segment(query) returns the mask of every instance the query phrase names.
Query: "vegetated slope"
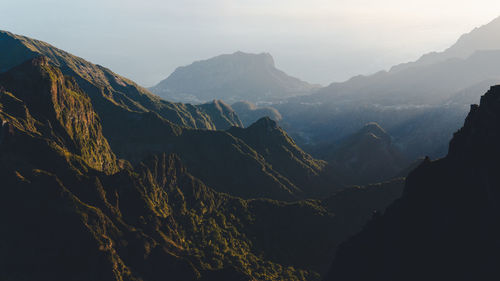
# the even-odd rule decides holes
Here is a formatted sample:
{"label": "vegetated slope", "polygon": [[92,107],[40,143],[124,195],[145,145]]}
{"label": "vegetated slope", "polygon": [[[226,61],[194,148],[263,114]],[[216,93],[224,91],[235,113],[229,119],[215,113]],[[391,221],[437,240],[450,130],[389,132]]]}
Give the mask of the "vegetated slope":
{"label": "vegetated slope", "polygon": [[[44,42],[4,31],[0,31],[0,47],[3,51],[0,55],[0,72],[5,71],[30,59],[42,55],[47,56],[52,64],[59,67],[64,74],[74,77],[79,86],[91,97],[94,107],[103,120],[104,130],[108,129],[107,122],[112,123],[120,111],[131,111],[141,113],[153,112],[166,119],[178,125],[192,128],[217,129],[211,116],[193,105],[169,102],[161,99],[133,82],[116,74],[104,67],[93,64],[83,59],[56,48]],[[231,124],[222,124],[224,128],[232,125],[239,126],[237,122],[233,123],[231,118],[226,119]]]}
{"label": "vegetated slope", "polygon": [[[127,130],[131,134],[126,138],[111,138],[112,148],[119,157],[124,158],[136,163],[151,153],[176,153],[183,161],[191,173],[217,190],[245,198],[259,198],[263,197],[289,201],[304,198],[323,196],[330,194],[342,186],[340,182],[334,180],[335,171],[328,170],[325,162],[316,160],[298,148],[284,131],[274,125],[270,134],[265,127],[261,130],[253,131],[253,127],[246,129],[238,130],[234,127],[226,132],[197,130],[169,126],[169,123],[156,123],[151,120],[129,118],[113,127],[117,130]],[[261,139],[260,143],[254,140]]]}
{"label": "vegetated slope", "polygon": [[0,231],[0,280],[157,280],[163,278],[175,280],[319,280],[335,247],[350,234],[351,229],[345,225],[349,217],[368,216],[371,210],[338,210],[339,216],[332,213],[336,205],[331,202],[307,201],[288,203],[266,199],[256,200],[245,200],[214,191],[189,173],[177,156],[163,154],[153,155],[141,161],[133,169],[127,161],[117,161],[102,133],[98,115],[93,109],[88,96],[68,77],[64,77],[61,71],[49,64],[47,58],[39,57],[0,75],[0,175],[2,179],[0,203],[4,211],[0,213],[0,218],[7,226]]}
{"label": "vegetated slope", "polygon": [[408,176],[402,198],[391,205],[383,216],[378,217],[369,223],[363,231],[342,245],[336,257],[328,280],[497,280],[500,276],[500,271],[497,265],[500,261],[499,236],[500,231],[499,216],[500,196],[498,190],[500,186],[499,168],[500,150],[498,146],[500,139],[500,86],[494,86],[481,98],[480,105],[473,105],[463,127],[456,133],[450,143],[448,155],[444,158],[436,161],[426,160]]}
{"label": "vegetated slope", "polygon": [[2,88],[2,125],[5,131],[18,127],[27,134],[35,138],[51,138],[53,141],[52,145],[56,148],[76,155],[89,166],[95,169],[111,173],[117,171],[117,163],[116,158],[103,134],[99,117],[94,111],[87,95],[81,91],[73,79],[68,77],[64,77],[59,69],[49,65],[47,57],[39,57],[15,67],[9,72],[0,74],[0,84]]}
{"label": "vegetated slope", "polygon": [[397,147],[393,145],[391,136],[382,128],[376,123],[372,122],[367,124],[357,132],[343,139],[337,143],[320,145],[315,148],[315,156],[328,162],[341,178],[343,183],[348,184],[366,184],[385,181],[394,177],[410,165],[410,161],[401,153]]}
{"label": "vegetated slope", "polygon": [[[174,104],[163,101],[131,82],[99,66],[94,65],[42,42],[4,32],[2,32],[0,42],[7,49],[2,55],[15,57],[18,52],[31,48],[35,50],[33,56],[39,53],[49,53],[55,61],[48,59],[49,64],[61,66],[62,73],[72,77],[76,82],[89,96],[92,103],[102,122],[103,132],[115,154],[120,158],[130,161],[135,165],[150,153],[177,153],[187,165],[190,172],[217,190],[248,198],[265,197],[284,200],[296,200],[312,194],[306,186],[292,181],[275,170],[266,159],[243,141],[225,132],[210,130],[196,130],[189,127],[215,128],[215,125],[200,126],[196,125],[199,120],[203,124],[207,120],[221,128],[228,128],[230,124],[241,127],[241,122],[229,107],[220,102],[195,107],[190,105]],[[166,110],[166,105],[179,107],[195,113],[200,117],[207,118],[202,120],[189,117],[176,109],[172,118]],[[332,182],[330,193],[337,187]],[[177,120],[177,125],[169,120]],[[288,165],[286,162],[279,165]]]}
{"label": "vegetated slope", "polygon": [[220,130],[224,130],[228,129],[233,126],[239,127],[243,127],[243,124],[238,115],[232,108],[231,106],[225,103],[221,100],[214,100],[211,102],[198,105],[198,108],[206,113],[211,117],[212,121],[216,127],[216,128]]}
{"label": "vegetated slope", "polygon": [[307,187],[307,189],[302,188],[302,192],[310,195],[323,196],[327,195],[332,190],[332,186],[340,186],[340,182],[335,177],[336,171],[330,170],[326,161],[316,160],[297,146],[291,137],[274,121],[265,116],[247,128],[241,128],[233,127],[227,132],[241,139],[253,148],[269,162],[273,169],[289,179],[299,187]]}
{"label": "vegetated slope", "polygon": [[317,87],[290,76],[276,68],[272,57],[269,53],[253,54],[239,52],[231,54],[226,54],[205,60],[195,62],[190,65],[177,68],[171,75],[150,89],[155,93],[169,100],[188,102],[205,102],[215,99],[220,99],[231,103],[243,100],[247,100],[253,102],[280,98],[309,93]]}

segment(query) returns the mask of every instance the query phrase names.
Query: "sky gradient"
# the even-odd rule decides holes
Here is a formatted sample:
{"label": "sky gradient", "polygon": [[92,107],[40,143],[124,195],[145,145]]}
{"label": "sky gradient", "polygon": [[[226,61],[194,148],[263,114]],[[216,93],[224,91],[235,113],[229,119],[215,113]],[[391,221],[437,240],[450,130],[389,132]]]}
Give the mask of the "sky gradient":
{"label": "sky gradient", "polygon": [[91,61],[105,66],[145,86],[151,86],[169,75],[176,67],[224,53],[231,53],[238,50],[248,52],[269,52],[274,56],[277,66],[288,73],[308,81],[325,85],[335,81],[341,81],[358,74],[368,74],[391,66],[398,63],[414,60],[425,52],[442,50],[454,43],[459,36],[500,16],[500,1],[486,0],[467,1],[451,0],[422,0],[418,1],[396,0],[311,0],[307,1],[289,0],[242,0],[238,1],[220,0],[205,1],[199,0],[145,0],[141,1],[121,0],[65,0],[0,0],[0,29],[42,40]]}

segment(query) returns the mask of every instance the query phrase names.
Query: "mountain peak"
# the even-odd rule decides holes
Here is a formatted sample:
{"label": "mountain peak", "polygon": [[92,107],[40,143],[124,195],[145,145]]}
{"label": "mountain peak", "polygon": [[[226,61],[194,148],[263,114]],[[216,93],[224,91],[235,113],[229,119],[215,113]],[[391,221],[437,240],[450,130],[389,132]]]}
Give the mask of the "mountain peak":
{"label": "mountain peak", "polygon": [[210,116],[217,129],[225,130],[233,126],[239,127],[243,127],[242,123],[238,116],[231,106],[227,104],[224,101],[215,99],[211,102],[206,103],[198,106],[198,108],[202,110]]}
{"label": "mountain peak", "polygon": [[360,131],[360,133],[370,133],[378,137],[384,137],[388,135],[387,133],[378,123],[374,122],[370,122],[366,124],[365,124],[363,128]]}
{"label": "mountain peak", "polygon": [[484,25],[475,28],[469,32],[460,36],[457,42],[442,52],[433,52],[425,54],[415,62],[404,63],[391,68],[391,72],[395,72],[417,66],[425,66],[455,58],[461,59],[465,59],[477,52],[491,50],[500,50],[500,41],[497,35],[500,31],[500,17],[498,17]]}
{"label": "mountain peak", "polygon": [[276,121],[272,120],[271,118],[266,116],[267,117],[262,117],[249,127],[249,128],[258,129],[256,128],[264,129],[268,131],[279,129],[279,127]]}
{"label": "mountain peak", "polygon": [[454,157],[466,154],[475,158],[483,156],[483,153],[490,154],[492,149],[496,147],[496,142],[500,140],[500,135],[497,130],[500,126],[500,85],[496,85],[491,87],[489,91],[481,97],[480,105],[472,105],[463,127],[456,133],[450,143],[449,150],[449,157]]}
{"label": "mountain peak", "polygon": [[500,86],[493,86],[481,99],[480,105],[473,105],[464,125],[454,136],[450,144],[449,152],[446,157],[433,161],[427,159],[408,175],[402,197],[391,205],[382,216],[376,217],[359,233],[341,246],[337,254],[329,276],[324,280],[424,280],[432,276],[431,280],[498,280],[500,273],[497,266],[498,256],[499,211],[500,195],[498,188],[500,184],[500,177],[498,173],[500,154]]}
{"label": "mountain peak", "polygon": [[184,102],[195,102],[200,103],[215,99],[222,99],[231,103],[243,100],[247,100],[252,102],[273,100],[281,98],[310,93],[316,86],[290,76],[275,67],[274,58],[268,53],[255,54],[238,51],[231,54],[224,54],[208,59],[194,62],[189,65],[177,68],[172,74],[151,89],[155,93],[167,99]]}

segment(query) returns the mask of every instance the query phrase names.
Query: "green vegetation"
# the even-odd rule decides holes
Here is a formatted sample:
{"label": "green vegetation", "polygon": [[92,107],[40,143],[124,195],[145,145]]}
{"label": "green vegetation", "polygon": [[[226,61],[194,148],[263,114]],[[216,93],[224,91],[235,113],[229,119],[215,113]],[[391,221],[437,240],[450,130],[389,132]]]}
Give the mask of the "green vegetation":
{"label": "green vegetation", "polygon": [[[66,76],[45,57],[37,57],[0,74],[0,177],[2,181],[0,203],[5,211],[0,213],[0,219],[6,227],[0,231],[0,280],[110,280],[151,281],[165,278],[182,281],[195,280],[320,280],[330,263],[337,245],[359,229],[349,225],[350,217],[370,218],[372,209],[340,209],[334,212],[330,201],[314,200],[287,202],[265,199],[244,199],[227,194],[235,193],[248,198],[262,196],[294,200],[306,194],[306,185],[298,187],[302,170],[311,180],[321,176],[325,163],[314,159],[302,151],[285,132],[265,118],[246,130],[231,129],[227,131],[196,130],[175,125],[155,112],[131,110],[114,98],[109,99],[95,95],[95,91],[89,94],[83,90],[81,76]],[[355,191],[351,195],[354,202],[359,193]],[[390,201],[393,195],[380,195]],[[117,159],[116,154],[131,160]],[[253,133],[264,137],[252,138]],[[384,208],[382,203],[374,208]]]}

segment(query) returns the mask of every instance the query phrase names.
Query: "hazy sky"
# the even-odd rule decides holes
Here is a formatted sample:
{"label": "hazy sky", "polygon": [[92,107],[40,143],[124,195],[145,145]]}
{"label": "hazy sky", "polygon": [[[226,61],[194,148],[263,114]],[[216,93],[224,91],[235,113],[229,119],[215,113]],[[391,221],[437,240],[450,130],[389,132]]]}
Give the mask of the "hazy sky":
{"label": "hazy sky", "polygon": [[325,84],[346,79],[353,75],[371,73],[398,63],[416,59],[422,54],[430,51],[441,50],[454,43],[459,35],[500,16],[500,1],[496,0],[333,0],[151,0],[134,1],[130,0],[0,0],[0,29],[40,39],[91,61],[105,66],[145,86],[151,86],[167,76],[178,66],[224,53],[231,53],[237,50],[248,52],[269,52],[274,56],[277,66],[290,74],[311,82]]}

